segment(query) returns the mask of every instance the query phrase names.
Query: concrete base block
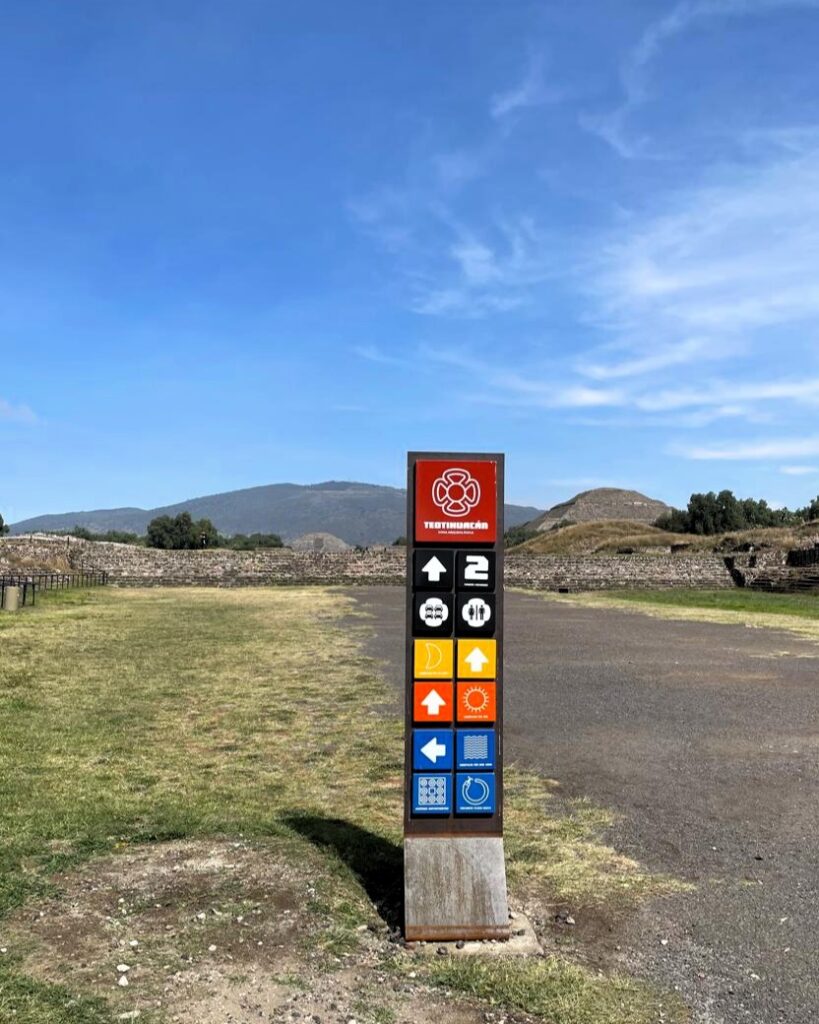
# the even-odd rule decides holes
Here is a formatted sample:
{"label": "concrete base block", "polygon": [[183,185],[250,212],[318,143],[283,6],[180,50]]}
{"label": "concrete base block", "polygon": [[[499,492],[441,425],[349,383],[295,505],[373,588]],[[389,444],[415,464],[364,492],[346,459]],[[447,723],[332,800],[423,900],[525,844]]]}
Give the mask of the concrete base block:
{"label": "concrete base block", "polygon": [[20,605],[21,589],[19,586],[5,586],[4,591],[3,608],[7,611],[17,611]]}
{"label": "concrete base block", "polygon": [[432,941],[493,939],[508,940],[511,933],[508,908],[503,840],[498,837],[406,837],[404,846],[405,908],[405,938],[409,941]]}

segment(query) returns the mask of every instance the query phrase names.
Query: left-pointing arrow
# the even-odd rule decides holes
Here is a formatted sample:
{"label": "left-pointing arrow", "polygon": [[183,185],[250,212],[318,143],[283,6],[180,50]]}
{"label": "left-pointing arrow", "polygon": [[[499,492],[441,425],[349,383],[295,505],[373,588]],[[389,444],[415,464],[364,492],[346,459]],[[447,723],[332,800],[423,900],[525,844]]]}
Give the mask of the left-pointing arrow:
{"label": "left-pointing arrow", "polygon": [[441,578],[447,571],[446,567],[437,556],[433,556],[422,568],[422,573],[426,574],[430,582],[439,582]]}
{"label": "left-pointing arrow", "polygon": [[447,749],[445,745],[438,742],[437,738],[434,737],[421,748],[421,753],[430,761],[435,765],[437,762],[438,758],[446,755]]}

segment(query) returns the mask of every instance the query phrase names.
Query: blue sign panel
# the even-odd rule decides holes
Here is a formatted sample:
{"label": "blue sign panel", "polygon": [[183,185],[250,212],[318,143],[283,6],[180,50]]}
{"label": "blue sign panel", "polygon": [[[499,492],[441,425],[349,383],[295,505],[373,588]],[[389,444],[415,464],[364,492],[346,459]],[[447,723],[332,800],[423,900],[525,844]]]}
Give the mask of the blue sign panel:
{"label": "blue sign panel", "polygon": [[496,803],[496,796],[495,775],[491,773],[457,773],[456,778],[456,812],[460,814],[491,815],[495,813]]}
{"label": "blue sign panel", "polygon": [[459,729],[456,735],[456,769],[479,771],[493,770],[495,766],[495,729]]}
{"label": "blue sign panel", "polygon": [[452,808],[451,784],[452,775],[416,774],[412,778],[412,813],[419,815],[450,815]]}
{"label": "blue sign panel", "polygon": [[451,730],[445,729],[414,729],[413,734],[413,767],[415,771],[434,771],[451,770],[453,766],[453,734]]}

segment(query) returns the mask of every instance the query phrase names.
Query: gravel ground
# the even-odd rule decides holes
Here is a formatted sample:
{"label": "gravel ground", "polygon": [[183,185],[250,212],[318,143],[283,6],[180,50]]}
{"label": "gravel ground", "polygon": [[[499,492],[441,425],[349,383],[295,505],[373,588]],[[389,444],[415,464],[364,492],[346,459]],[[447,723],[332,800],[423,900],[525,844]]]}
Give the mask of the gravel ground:
{"label": "gravel ground", "polygon": [[[654,901],[637,913],[589,932],[600,959],[680,990],[698,1021],[731,1024],[814,1024],[819,1018],[819,974],[815,969],[819,937],[819,646],[780,631],[653,618],[636,611],[601,610],[546,601],[534,595],[508,594],[506,609],[506,758],[558,780],[567,797],[586,796],[620,815],[610,841],[648,867],[694,884],[690,892]],[[384,660],[384,671],[399,693],[403,684],[403,591],[399,588],[363,588],[350,592],[373,621],[372,655]]]}

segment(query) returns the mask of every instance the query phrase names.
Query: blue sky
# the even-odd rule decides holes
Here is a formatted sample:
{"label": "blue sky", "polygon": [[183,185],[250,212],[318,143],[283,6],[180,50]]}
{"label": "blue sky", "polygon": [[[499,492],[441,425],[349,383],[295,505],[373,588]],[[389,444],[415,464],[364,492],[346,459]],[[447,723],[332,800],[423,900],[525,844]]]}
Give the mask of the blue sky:
{"label": "blue sky", "polygon": [[545,506],[597,485],[630,486],[679,505],[695,490],[726,487],[776,503],[805,504],[819,486],[819,0],[652,0],[373,2],[54,2],[21,0],[3,4],[0,69],[0,449],[3,463],[0,510],[9,522],[41,512],[126,505],[154,506],[202,494],[270,482],[354,479],[401,485],[407,448],[506,451],[509,499]]}

